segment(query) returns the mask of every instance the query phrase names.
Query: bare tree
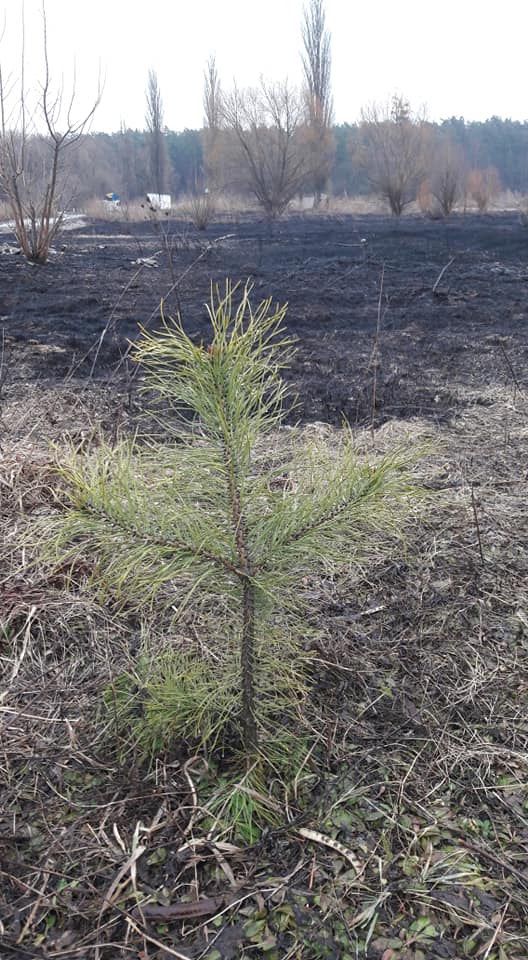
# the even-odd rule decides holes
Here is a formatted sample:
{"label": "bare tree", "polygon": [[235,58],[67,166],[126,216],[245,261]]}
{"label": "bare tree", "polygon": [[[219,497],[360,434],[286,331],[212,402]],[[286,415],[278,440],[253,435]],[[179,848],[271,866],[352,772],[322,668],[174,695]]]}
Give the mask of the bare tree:
{"label": "bare tree", "polygon": [[449,217],[464,194],[466,178],[466,168],[463,152],[459,146],[442,135],[436,137],[432,145],[430,167],[428,178],[420,184],[417,199],[422,212],[434,217]]}
{"label": "bare tree", "polygon": [[467,181],[467,189],[469,194],[477,206],[480,213],[485,212],[488,208],[491,201],[500,191],[500,179],[497,171],[495,167],[488,167],[483,169],[474,169],[470,171]]}
{"label": "bare tree", "polygon": [[413,113],[407,100],[400,96],[393,96],[389,103],[381,106],[374,104],[362,110],[361,115],[362,146],[357,158],[365,169],[372,187],[388,204],[393,215],[400,216],[407,205],[415,199],[419,183],[427,169],[429,132],[423,115]]}
{"label": "bare tree", "polygon": [[232,133],[237,148],[235,160],[240,170],[241,186],[253,194],[267,216],[271,220],[281,215],[289,203],[300,190],[306,178],[307,162],[299,134],[299,130],[303,112],[301,100],[297,91],[286,82],[270,83],[261,80],[259,87],[240,90],[236,88],[222,100],[222,113],[225,129]]}
{"label": "bare tree", "polygon": [[311,178],[314,191],[314,207],[319,205],[322,193],[327,186],[330,171],[335,153],[335,141],[332,130],[333,114],[333,102],[331,90],[331,37],[326,28],[325,10],[323,0],[309,0],[308,6],[304,8],[301,30],[303,47],[302,57],[306,119],[305,143],[310,155]]}
{"label": "bare tree", "polygon": [[162,99],[156,71],[151,68],[148,73],[148,81],[146,93],[146,101],[147,105],[145,118],[149,139],[149,150],[150,172],[156,192],[161,194],[165,193],[166,187],[168,161],[166,144],[164,134],[164,116]]}
{"label": "bare tree", "polygon": [[431,192],[438,205],[442,215],[447,217],[452,213],[455,206],[462,196],[464,191],[466,173],[464,157],[461,149],[453,141],[448,140],[435,146],[431,172]]}
{"label": "bare tree", "polygon": [[211,130],[219,130],[221,122],[221,87],[216,62],[215,56],[211,55],[207,61],[204,73],[204,84],[203,103],[205,122],[205,126]]}
{"label": "bare tree", "polygon": [[208,184],[217,187],[223,184],[222,162],[223,158],[221,125],[222,121],[222,91],[215,58],[212,54],[208,59],[204,73],[203,107],[204,111],[203,149],[205,176]]}
{"label": "bare tree", "polygon": [[42,7],[43,78],[38,102],[34,104],[29,101],[25,83],[25,45],[23,20],[20,75],[16,83],[4,77],[0,68],[0,184],[6,196],[14,222],[14,230],[24,256],[31,262],[42,264],[47,261],[52,243],[63,223],[68,190],[68,171],[66,158],[72,147],[80,141],[100,101],[101,95],[100,84],[93,105],[79,121],[73,117],[76,93],[74,81],[68,101],[63,96],[62,88],[55,92],[52,83],[48,53],[46,8],[43,0]]}

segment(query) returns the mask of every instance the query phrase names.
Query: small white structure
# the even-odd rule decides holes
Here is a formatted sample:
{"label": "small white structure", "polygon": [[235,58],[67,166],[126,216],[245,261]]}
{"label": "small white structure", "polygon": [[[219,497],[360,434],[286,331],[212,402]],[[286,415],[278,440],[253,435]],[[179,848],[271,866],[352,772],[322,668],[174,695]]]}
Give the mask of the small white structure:
{"label": "small white structure", "polygon": [[166,211],[171,209],[171,197],[170,195],[154,193],[147,193],[146,198],[148,203],[152,209],[157,210]]}
{"label": "small white structure", "polygon": [[104,201],[104,207],[106,211],[110,211],[119,209],[120,205],[120,200],[119,196],[117,192],[113,191],[105,194]]}

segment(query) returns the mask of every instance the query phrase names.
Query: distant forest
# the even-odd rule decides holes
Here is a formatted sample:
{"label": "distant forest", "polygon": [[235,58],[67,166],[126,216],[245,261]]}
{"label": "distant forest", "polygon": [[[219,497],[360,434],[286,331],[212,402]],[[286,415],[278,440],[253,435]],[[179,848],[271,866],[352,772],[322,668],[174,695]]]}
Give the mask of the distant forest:
{"label": "distant forest", "polygon": [[[134,200],[156,190],[150,172],[149,131],[124,130],[113,134],[93,133],[83,138],[75,159],[76,202],[80,204],[94,197],[102,197],[109,191],[117,191],[124,200]],[[469,121],[453,117],[440,123],[428,125],[440,144],[443,139],[457,147],[463,157],[467,169],[496,168],[502,189],[522,193],[528,192],[528,123],[494,117],[483,122]],[[166,189],[174,197],[202,191],[206,183],[204,156],[204,131],[187,129],[182,132],[164,131],[167,165],[165,180]],[[328,183],[329,191],[335,195],[366,195],[372,191],[367,168],[354,160],[361,146],[361,127],[359,123],[334,126],[335,150]]]}

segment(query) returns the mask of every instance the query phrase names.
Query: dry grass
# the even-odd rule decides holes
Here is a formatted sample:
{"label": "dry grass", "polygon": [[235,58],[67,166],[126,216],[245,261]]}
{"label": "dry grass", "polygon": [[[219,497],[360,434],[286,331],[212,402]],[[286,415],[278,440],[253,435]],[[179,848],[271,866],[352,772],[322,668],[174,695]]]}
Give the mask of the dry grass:
{"label": "dry grass", "polygon": [[[205,203],[203,196],[185,195],[174,199],[169,214],[164,211],[152,213],[144,200],[136,199],[129,202],[123,201],[119,207],[113,207],[98,196],[83,202],[82,212],[91,218],[108,221],[127,222],[137,222],[147,219],[155,219],[162,223],[168,220],[184,220],[199,226],[198,222],[205,216],[206,225],[213,222],[238,221],[243,215],[259,213],[258,205],[250,198],[228,193],[214,193]],[[361,216],[370,214],[383,215],[387,213],[387,207],[382,200],[374,195],[344,196],[330,196],[317,210],[311,209],[310,198],[296,199],[289,204],[288,210],[289,214],[320,217],[351,215]],[[504,191],[490,203],[490,212],[519,211],[521,217],[526,218],[527,200],[525,196],[511,191]],[[469,198],[466,203],[458,203],[456,213],[473,213],[478,210]],[[8,204],[4,202],[0,204],[0,223],[8,222],[12,219]],[[421,213],[418,201],[407,207],[404,215],[417,215]]]}
{"label": "dry grass", "polygon": [[206,227],[209,222],[222,221],[237,221],[242,215],[258,210],[257,205],[249,198],[245,198],[234,194],[214,192],[206,194],[181,196],[173,205],[173,215],[177,218],[191,221],[198,228],[202,219],[206,220]]}
{"label": "dry grass", "polygon": [[209,194],[184,195],[173,199],[170,211],[152,211],[145,200],[138,199],[128,202],[124,201],[117,207],[113,207],[98,198],[93,198],[83,204],[83,210],[88,216],[109,221],[126,222],[135,222],[148,219],[163,222],[167,220],[188,221],[193,223],[205,216],[206,224],[216,221],[237,220],[241,215],[257,210],[256,204],[250,199],[231,194],[214,192]]}
{"label": "dry grass", "polygon": [[[0,465],[1,600],[0,830],[4,851],[0,875],[0,939],[5,957],[41,954],[82,957],[175,956],[218,957],[232,955],[270,958],[337,956],[344,937],[351,955],[411,960],[452,955],[521,960],[528,954],[528,904],[526,783],[528,775],[528,580],[526,480],[528,473],[528,401],[513,384],[511,389],[488,389],[485,407],[466,394],[464,408],[449,428],[418,421],[388,423],[375,432],[357,431],[358,449],[374,457],[408,439],[431,450],[417,469],[428,496],[412,521],[405,553],[388,558],[385,550],[370,568],[305,585],[312,596],[313,724],[323,733],[326,762],[306,758],[281,799],[285,825],[251,851],[227,844],[207,812],[215,777],[195,757],[164,757],[149,772],[121,759],[110,722],[99,714],[102,687],[134,657],[143,625],[99,605],[85,585],[91,569],[81,564],[72,580],[34,565],[24,534],[34,517],[55,509],[56,480],[48,444],[73,431],[81,438],[109,419],[119,398],[63,388],[48,396],[36,392],[33,408],[5,397]],[[186,905],[203,897],[203,916],[185,920]],[[162,921],[153,919],[152,904],[180,907]],[[164,626],[154,621],[148,626],[154,639]],[[456,953],[439,952],[446,942]]]}
{"label": "dry grass", "polygon": [[[296,214],[300,213],[311,216],[339,216],[350,215],[363,216],[371,214],[378,215],[389,215],[388,205],[380,198],[374,194],[353,196],[329,196],[327,201],[323,201],[320,207],[315,210],[309,205],[310,198],[292,201],[289,207],[289,211]],[[505,212],[518,210],[526,214],[527,200],[522,195],[509,191],[504,191],[490,201],[489,212]],[[468,198],[456,205],[454,212],[458,214],[465,213],[478,213],[477,206]],[[409,204],[405,209],[403,216],[428,215],[426,210],[421,209],[420,204],[416,201]]]}
{"label": "dry grass", "polygon": [[310,204],[311,198],[294,199],[289,205],[289,212],[296,214],[300,213],[311,216],[328,216],[381,214],[386,213],[386,209],[382,201],[374,195],[356,196],[333,196],[329,195],[327,199],[323,199],[319,207],[315,210]]}

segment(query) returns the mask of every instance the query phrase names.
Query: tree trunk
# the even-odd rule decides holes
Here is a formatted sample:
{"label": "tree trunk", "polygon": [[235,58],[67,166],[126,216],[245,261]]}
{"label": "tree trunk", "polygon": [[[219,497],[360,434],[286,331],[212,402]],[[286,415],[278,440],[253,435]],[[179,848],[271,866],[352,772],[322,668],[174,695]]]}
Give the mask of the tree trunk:
{"label": "tree trunk", "polygon": [[256,752],[258,744],[256,717],[256,711],[255,678],[254,674],[255,666],[255,588],[248,576],[243,576],[242,581],[242,629],[241,652],[242,688],[242,722],[244,747],[248,753]]}

